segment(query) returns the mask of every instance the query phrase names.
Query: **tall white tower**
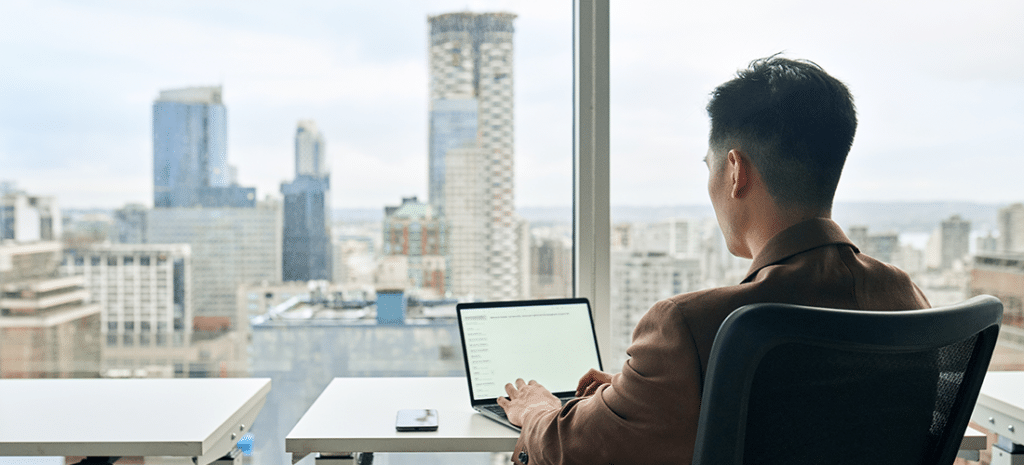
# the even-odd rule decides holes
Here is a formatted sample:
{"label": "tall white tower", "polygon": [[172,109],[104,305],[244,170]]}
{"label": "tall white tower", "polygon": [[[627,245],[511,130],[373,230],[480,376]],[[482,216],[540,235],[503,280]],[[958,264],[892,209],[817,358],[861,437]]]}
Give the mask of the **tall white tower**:
{"label": "tall white tower", "polygon": [[[430,100],[429,201],[444,217],[449,219],[453,278],[451,289],[457,295],[498,300],[523,298],[521,245],[516,232],[521,223],[514,210],[513,24],[516,15],[508,13],[472,13],[467,12],[430,16]],[[479,241],[459,239],[481,237]],[[460,271],[458,265],[472,267]]]}

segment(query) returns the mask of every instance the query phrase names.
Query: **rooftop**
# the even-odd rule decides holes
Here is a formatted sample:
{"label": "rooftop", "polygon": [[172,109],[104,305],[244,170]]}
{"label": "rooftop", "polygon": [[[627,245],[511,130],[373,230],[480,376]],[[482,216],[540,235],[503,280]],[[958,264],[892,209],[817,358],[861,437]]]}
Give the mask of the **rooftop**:
{"label": "rooftop", "polygon": [[160,97],[156,100],[160,102],[194,103],[207,104],[222,104],[222,86],[209,86],[207,87],[190,87],[178,89],[164,90],[160,92]]}

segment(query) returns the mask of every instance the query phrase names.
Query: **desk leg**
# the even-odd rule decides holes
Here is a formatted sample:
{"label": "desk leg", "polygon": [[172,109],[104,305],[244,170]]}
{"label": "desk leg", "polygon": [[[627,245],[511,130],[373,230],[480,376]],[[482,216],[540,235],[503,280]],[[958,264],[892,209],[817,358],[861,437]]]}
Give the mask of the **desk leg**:
{"label": "desk leg", "polygon": [[355,465],[355,454],[340,454],[318,453],[313,453],[314,459],[316,465]]}
{"label": "desk leg", "polygon": [[242,462],[242,457],[243,455],[241,450],[236,445],[229,453],[225,455],[220,458],[213,461],[208,465],[240,465]]}
{"label": "desk leg", "polygon": [[976,450],[959,450],[956,458],[966,459],[965,460],[977,462],[980,461],[980,451]]}
{"label": "desk leg", "polygon": [[324,454],[320,453],[316,455],[315,461],[317,465],[372,465],[373,461],[373,452],[364,452],[362,453],[357,453],[337,455]]}
{"label": "desk leg", "polygon": [[999,434],[997,442],[992,446],[992,454],[991,465],[1024,465],[1024,445],[1015,443],[1008,437]]}
{"label": "desk leg", "polygon": [[209,451],[207,455],[200,457],[192,457],[192,463],[196,465],[241,465],[243,454],[241,449],[236,444],[224,455],[220,457],[211,456]]}

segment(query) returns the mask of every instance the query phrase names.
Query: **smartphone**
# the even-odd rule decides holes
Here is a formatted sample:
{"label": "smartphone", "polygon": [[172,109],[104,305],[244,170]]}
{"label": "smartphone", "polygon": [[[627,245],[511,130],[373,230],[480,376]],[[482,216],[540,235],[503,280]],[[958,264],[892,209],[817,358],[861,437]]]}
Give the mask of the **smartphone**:
{"label": "smartphone", "polygon": [[396,430],[400,432],[413,431],[436,431],[438,427],[438,417],[436,409],[404,409],[398,411],[396,421]]}

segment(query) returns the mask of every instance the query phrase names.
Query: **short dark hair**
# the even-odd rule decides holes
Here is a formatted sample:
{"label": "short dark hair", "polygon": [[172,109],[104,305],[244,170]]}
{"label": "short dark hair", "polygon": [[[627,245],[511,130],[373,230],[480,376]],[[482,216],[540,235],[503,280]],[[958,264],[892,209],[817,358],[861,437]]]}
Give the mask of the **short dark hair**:
{"label": "short dark hair", "polygon": [[712,93],[707,108],[711,123],[710,144],[715,153],[737,147],[747,154],[763,179],[770,194],[782,205],[807,208],[830,209],[840,175],[854,138],[857,123],[856,112],[852,96],[844,84],[828,74],[818,65],[810,61],[785,59],[776,55],[752,61],[747,69],[738,71],[737,77],[717,87]]}

